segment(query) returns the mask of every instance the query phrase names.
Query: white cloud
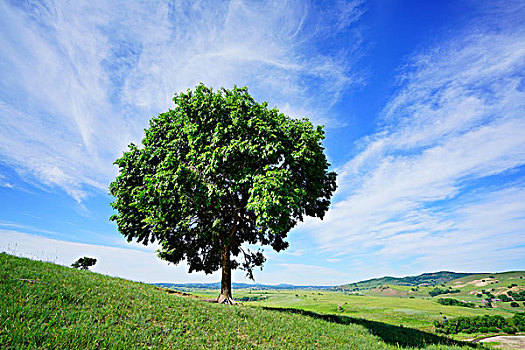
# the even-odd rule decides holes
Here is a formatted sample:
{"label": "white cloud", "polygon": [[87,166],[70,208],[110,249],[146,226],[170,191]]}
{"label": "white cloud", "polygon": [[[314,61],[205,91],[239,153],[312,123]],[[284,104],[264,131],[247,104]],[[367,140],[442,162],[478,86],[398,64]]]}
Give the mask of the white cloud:
{"label": "white cloud", "polygon": [[[316,227],[314,235],[325,251],[333,252],[337,256],[356,254],[373,255],[376,265],[386,261],[395,266],[411,261],[429,269],[493,269],[506,263],[516,266],[523,264],[523,245],[525,185],[516,178],[525,164],[525,77],[525,32],[521,26],[508,31],[476,33],[452,40],[416,57],[405,70],[402,87],[384,109],[384,129],[360,141],[361,152],[340,169],[338,199],[322,223],[310,222]],[[493,184],[488,177],[497,178]]]}
{"label": "white cloud", "polygon": [[257,271],[254,273],[257,283],[276,284],[314,285],[323,285],[327,286],[332,285],[340,285],[353,278],[354,274],[342,272],[336,269],[312,264],[282,263],[267,265],[264,273]]}
{"label": "white cloud", "polygon": [[111,247],[90,244],[76,243],[46,238],[36,235],[27,234],[19,231],[0,229],[0,250],[15,255],[52,262],[62,265],[68,266],[79,258],[85,256],[97,258],[97,264],[90,270],[100,273],[149,283],[156,282],[171,282],[178,283],[201,282],[216,282],[221,279],[219,274],[206,275],[202,273],[187,274],[188,269],[186,264],[170,265],[154,255],[154,248],[150,248],[149,251]]}
{"label": "white cloud", "polygon": [[14,189],[15,187],[15,185],[8,180],[7,177],[1,174],[0,175],[0,187],[4,187],[10,189]]}
{"label": "white cloud", "polygon": [[[156,246],[138,247],[141,249],[111,247],[91,244],[77,243],[47,238],[18,231],[15,224],[5,224],[12,229],[0,229],[0,251],[19,256],[51,262],[62,265],[68,266],[82,256],[93,257],[97,259],[97,263],[91,270],[99,273],[148,283],[159,282],[186,283],[210,283],[220,281],[220,271],[209,275],[202,273],[188,273],[188,266],[184,263],[176,265],[170,264],[158,258],[155,254]],[[332,269],[319,266],[273,262],[266,262],[265,272],[255,269],[256,283],[277,284],[284,283],[300,285],[312,284],[321,285],[332,285],[341,283],[349,279],[351,275]],[[246,278],[243,271],[235,270],[232,278],[233,282],[255,283]],[[21,229],[27,229],[23,225]]]}
{"label": "white cloud", "polygon": [[[333,11],[321,13],[314,3],[293,0],[258,2],[234,0],[224,3],[209,1],[188,2],[184,1],[109,3],[105,1],[83,1],[71,3],[44,1],[12,4],[3,2],[0,7],[3,20],[0,26],[0,127],[2,131],[0,150],[4,162],[29,179],[64,190],[80,203],[94,191],[107,191],[107,186],[116,173],[112,163],[130,142],[139,142],[148,119],[171,106],[173,93],[190,88],[201,82],[214,86],[248,85],[257,99],[269,100],[271,106],[281,106],[295,116],[308,116],[316,122],[329,122],[328,113],[330,106],[338,100],[340,91],[352,81],[349,63],[344,60],[345,54],[331,55],[315,50],[315,40],[324,40],[336,34],[329,29],[348,30],[362,12],[359,1],[335,2]],[[360,45],[356,36],[354,48]]]}

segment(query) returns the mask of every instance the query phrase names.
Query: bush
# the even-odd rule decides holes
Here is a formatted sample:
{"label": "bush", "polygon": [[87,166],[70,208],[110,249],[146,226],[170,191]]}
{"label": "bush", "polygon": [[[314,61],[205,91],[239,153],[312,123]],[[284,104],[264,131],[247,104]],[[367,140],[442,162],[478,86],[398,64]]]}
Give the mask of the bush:
{"label": "bush", "polygon": [[96,264],[97,260],[98,259],[87,257],[84,257],[80,258],[71,265],[71,266],[75,268],[79,268],[83,270],[87,270],[90,266],[94,266]]}
{"label": "bush", "polygon": [[525,331],[525,313],[519,313],[515,315],[514,315],[512,319],[512,322],[515,327],[520,331]]}
{"label": "bush", "polygon": [[502,301],[505,302],[509,302],[513,300],[509,297],[509,296],[505,294],[502,294],[499,296]]}
{"label": "bush", "polygon": [[265,300],[266,298],[266,296],[244,296],[246,297],[239,298],[235,298],[236,301],[246,302],[249,301],[256,301]]}
{"label": "bush", "polygon": [[520,292],[508,291],[507,293],[516,301],[525,301],[525,290]]}
{"label": "bush", "polygon": [[453,306],[459,306],[464,307],[475,308],[475,304],[474,303],[464,302],[456,299],[450,298],[441,298],[437,300],[438,304]]}
{"label": "bush", "polygon": [[487,315],[475,317],[466,317],[462,316],[451,320],[434,321],[435,332],[447,334],[454,334],[462,332],[465,333],[488,333],[486,332],[498,333],[502,331],[509,333],[509,331],[525,329],[525,313],[519,313],[510,319],[506,319],[498,315],[493,316]]}
{"label": "bush", "polygon": [[517,331],[517,329],[513,327],[505,327],[504,329],[503,327],[503,332],[510,334],[515,334]]}
{"label": "bush", "polygon": [[511,302],[510,306],[513,307],[519,307],[520,306],[519,303],[515,302]]}
{"label": "bush", "polygon": [[443,294],[449,294],[458,293],[461,291],[458,289],[442,289],[438,287],[435,287],[433,290],[429,291],[429,293],[432,297]]}

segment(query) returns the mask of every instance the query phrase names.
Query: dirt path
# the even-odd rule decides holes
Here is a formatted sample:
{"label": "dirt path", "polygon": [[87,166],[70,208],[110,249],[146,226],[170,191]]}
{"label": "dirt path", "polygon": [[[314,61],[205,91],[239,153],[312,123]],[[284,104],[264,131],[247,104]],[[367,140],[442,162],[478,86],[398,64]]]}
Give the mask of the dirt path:
{"label": "dirt path", "polygon": [[525,349],[525,336],[521,335],[519,336],[496,336],[483,339],[479,341],[480,343],[495,342],[499,343],[498,345],[494,345],[495,348],[506,349]]}

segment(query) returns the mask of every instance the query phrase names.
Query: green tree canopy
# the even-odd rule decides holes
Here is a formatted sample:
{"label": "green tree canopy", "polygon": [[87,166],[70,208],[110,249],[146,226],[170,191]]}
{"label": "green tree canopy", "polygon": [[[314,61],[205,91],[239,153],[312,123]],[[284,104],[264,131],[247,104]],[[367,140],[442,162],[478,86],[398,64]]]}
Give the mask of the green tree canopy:
{"label": "green tree canopy", "polygon": [[75,268],[79,268],[83,270],[87,270],[90,267],[95,265],[97,261],[97,258],[83,257],[81,258],[80,258],[71,265],[71,266]]}
{"label": "green tree canopy", "polygon": [[222,286],[218,302],[231,302],[231,269],[242,269],[253,279],[253,267],[262,266],[265,260],[261,250],[250,251],[245,244],[270,245],[276,252],[287,248],[286,235],[305,215],[323,218],[329,207],[331,195],[336,188],[336,173],[328,171],[328,164],[322,144],[324,133],[322,127],[314,127],[307,119],[297,120],[280,113],[277,109],[269,109],[266,103],[256,103],[245,88],[222,89],[215,91],[201,84],[194,89],[174,96],[175,108],[152,119],[139,148],[134,144],[115,162],[121,171],[110,187],[111,194],[117,199],[111,205],[118,212],[110,218],[117,223],[119,231],[130,241],[135,240],[141,243],[160,242],[159,257],[176,264],[184,260],[189,264],[189,272],[196,271],[211,273],[222,268]]}

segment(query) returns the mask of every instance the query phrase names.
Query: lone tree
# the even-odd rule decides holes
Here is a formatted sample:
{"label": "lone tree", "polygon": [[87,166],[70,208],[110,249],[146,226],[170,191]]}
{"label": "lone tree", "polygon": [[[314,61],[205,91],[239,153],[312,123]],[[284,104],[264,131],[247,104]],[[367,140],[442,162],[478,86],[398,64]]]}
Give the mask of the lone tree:
{"label": "lone tree", "polygon": [[110,187],[110,192],[116,199],[111,205],[118,212],[110,218],[117,223],[119,231],[130,241],[134,239],[139,243],[160,242],[158,257],[176,264],[186,259],[190,272],[203,271],[208,274],[222,268],[221,292],[216,302],[232,304],[231,270],[241,268],[253,280],[253,268],[263,265],[265,259],[261,249],[249,250],[247,244],[269,245],[277,252],[289,247],[285,239],[288,233],[305,215],[323,218],[329,207],[331,195],[336,188],[336,173],[328,171],[329,164],[323,152],[322,141],[325,135],[321,126],[315,127],[306,119],[295,120],[274,109],[268,109],[267,103],[256,103],[245,88],[222,89],[215,91],[201,84],[193,90],[174,95],[175,108],[152,119],[140,147],[130,143],[128,152],[114,162],[119,166],[119,174]]}
{"label": "lone tree", "polygon": [[75,268],[79,268],[83,270],[87,270],[90,267],[95,265],[97,261],[97,258],[83,257],[81,258],[80,258],[71,265],[71,266]]}

